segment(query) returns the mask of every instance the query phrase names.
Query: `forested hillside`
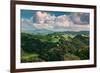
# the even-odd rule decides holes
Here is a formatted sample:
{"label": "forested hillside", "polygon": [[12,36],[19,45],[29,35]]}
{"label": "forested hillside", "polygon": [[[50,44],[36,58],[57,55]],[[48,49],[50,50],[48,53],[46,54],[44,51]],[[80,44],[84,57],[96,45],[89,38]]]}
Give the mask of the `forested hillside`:
{"label": "forested hillside", "polygon": [[40,34],[35,34],[21,33],[21,62],[38,62],[53,61],[60,61],[75,60],[84,60],[89,59],[89,34],[86,30],[86,33],[85,31],[83,32],[71,32],[73,33],[69,32],[57,32],[49,34],[42,35]]}

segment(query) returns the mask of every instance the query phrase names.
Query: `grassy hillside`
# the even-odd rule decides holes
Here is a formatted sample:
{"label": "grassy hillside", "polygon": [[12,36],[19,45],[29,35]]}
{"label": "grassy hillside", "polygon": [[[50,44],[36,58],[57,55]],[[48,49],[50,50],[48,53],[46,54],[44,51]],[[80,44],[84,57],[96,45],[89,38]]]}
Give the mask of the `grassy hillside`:
{"label": "grassy hillside", "polygon": [[49,34],[43,35],[35,34],[21,33],[21,49],[22,47],[21,52],[21,62],[36,62],[51,61],[60,61],[75,60],[84,60],[89,59],[89,33],[86,31],[81,32],[83,31],[79,32],[57,32]]}

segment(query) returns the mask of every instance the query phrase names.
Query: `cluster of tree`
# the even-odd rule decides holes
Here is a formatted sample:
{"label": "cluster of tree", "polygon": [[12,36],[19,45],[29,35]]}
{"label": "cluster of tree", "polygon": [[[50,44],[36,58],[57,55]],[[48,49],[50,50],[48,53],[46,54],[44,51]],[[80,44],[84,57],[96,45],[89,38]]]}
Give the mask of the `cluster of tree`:
{"label": "cluster of tree", "polygon": [[[66,41],[66,38],[61,35],[57,34],[47,35],[36,35],[24,33],[21,33],[21,49],[22,47],[21,52],[22,50],[21,58],[21,62],[35,62],[50,61],[57,61],[72,60],[84,60],[89,59],[89,37],[87,36],[82,36],[82,34],[78,35],[77,35],[74,37],[73,38],[69,36],[68,36]],[[54,43],[53,39],[57,39],[56,43],[55,41]]]}

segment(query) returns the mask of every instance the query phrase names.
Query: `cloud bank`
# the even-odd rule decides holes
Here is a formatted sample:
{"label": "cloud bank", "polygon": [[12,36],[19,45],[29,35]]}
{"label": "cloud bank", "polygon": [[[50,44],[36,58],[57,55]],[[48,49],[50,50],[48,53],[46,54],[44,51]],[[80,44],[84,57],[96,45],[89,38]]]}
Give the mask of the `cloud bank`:
{"label": "cloud bank", "polygon": [[22,30],[34,30],[38,29],[39,30],[44,30],[44,29],[48,30],[57,31],[89,31],[89,14],[85,13],[78,13],[80,12],[76,13],[73,13],[69,15],[65,15],[65,14],[57,16],[49,14],[48,12],[38,11],[29,19],[21,18],[21,24]]}

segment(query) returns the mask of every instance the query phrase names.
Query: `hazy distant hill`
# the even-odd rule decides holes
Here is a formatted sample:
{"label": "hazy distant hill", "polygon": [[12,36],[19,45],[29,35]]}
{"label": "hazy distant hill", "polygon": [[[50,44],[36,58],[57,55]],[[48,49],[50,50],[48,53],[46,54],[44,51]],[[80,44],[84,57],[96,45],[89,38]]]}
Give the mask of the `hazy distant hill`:
{"label": "hazy distant hill", "polygon": [[22,30],[21,32],[25,33],[36,34],[44,35],[51,34],[51,35],[58,34],[62,35],[63,34],[69,34],[73,35],[82,34],[89,35],[89,31],[61,31],[63,32],[59,31],[53,31],[45,29],[41,30],[42,29],[38,30],[40,29],[36,30]]}
{"label": "hazy distant hill", "polygon": [[37,30],[23,30],[20,32],[26,33],[35,34],[39,34],[44,35],[54,33],[53,31],[44,29],[44,30],[39,29]]}
{"label": "hazy distant hill", "polygon": [[74,31],[66,31],[62,32],[55,32],[51,34],[60,34],[61,35],[66,34],[79,35],[80,34],[89,35],[89,31],[76,31],[78,32]]}

